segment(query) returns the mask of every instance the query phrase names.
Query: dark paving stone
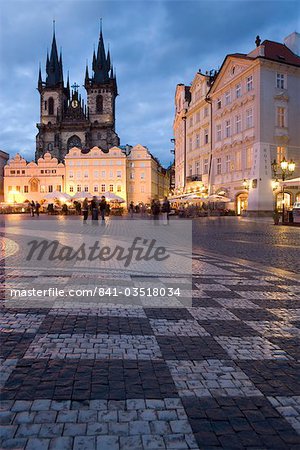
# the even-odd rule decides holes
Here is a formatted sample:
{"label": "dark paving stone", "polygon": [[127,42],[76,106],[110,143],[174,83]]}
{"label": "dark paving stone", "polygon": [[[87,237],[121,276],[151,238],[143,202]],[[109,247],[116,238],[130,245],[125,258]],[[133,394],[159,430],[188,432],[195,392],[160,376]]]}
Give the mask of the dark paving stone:
{"label": "dark paving stone", "polygon": [[273,361],[268,360],[266,361],[236,361],[237,365],[243,370],[258,389],[266,396],[283,396],[300,395],[300,363],[293,361],[285,361],[281,360]]}
{"label": "dark paving stone", "polygon": [[0,307],[1,314],[2,313],[7,313],[14,314],[18,313],[23,314],[38,314],[43,315],[48,314],[51,309],[49,308],[21,308],[23,307],[17,308],[12,308],[8,306],[4,305]]}
{"label": "dark paving stone", "polygon": [[300,328],[300,321],[293,321],[293,326],[294,326],[298,328]]}
{"label": "dark paving stone", "polygon": [[233,286],[231,285],[227,285],[224,282],[224,286],[228,288],[233,289],[236,291],[241,291],[262,292],[271,292],[280,293],[287,292],[285,288],[280,288],[271,284],[269,285],[253,285],[237,284]]}
{"label": "dark paving stone", "polygon": [[114,361],[84,360],[30,360],[21,359],[3,387],[2,400],[12,399],[16,400],[46,398],[57,400],[63,400],[70,399],[74,400],[107,399],[122,400],[134,398],[161,399],[167,397],[179,397],[167,365],[161,361],[128,361],[118,360]]}
{"label": "dark paving stone", "polygon": [[[299,337],[286,338],[284,337],[272,337],[267,339],[276,345],[277,345],[289,355],[297,360],[300,360],[300,346]],[[294,322],[292,324],[294,327]]]}
{"label": "dark paving stone", "polygon": [[36,334],[9,332],[0,332],[0,353],[1,357],[6,358],[22,358],[26,352],[29,346],[33,340]]}
{"label": "dark paving stone", "polygon": [[204,290],[205,295],[209,295],[212,298],[230,299],[237,298],[241,298],[241,296],[233,290],[229,291],[218,291],[208,290]]}
{"label": "dark paving stone", "polygon": [[206,398],[184,397],[182,399],[188,419],[197,442],[201,449],[213,448],[232,449],[271,449],[298,449],[300,444],[300,437],[286,420],[278,414],[278,413],[266,399],[262,397],[254,397],[250,399],[237,397],[231,397],[231,401],[235,412],[235,418],[229,414],[228,406],[223,404],[223,400]]}
{"label": "dark paving stone", "polygon": [[194,318],[189,312],[187,309],[183,308],[144,308],[145,314],[146,314],[148,318],[155,319],[179,320],[181,319],[186,320],[193,320]]}
{"label": "dark paving stone", "polygon": [[215,300],[211,298],[192,298],[192,307],[220,307],[220,304]]}
{"label": "dark paving stone", "polygon": [[251,302],[256,304],[260,307],[262,308],[277,309],[282,308],[291,309],[295,309],[300,308],[300,300],[290,299],[283,300],[269,299],[256,300],[258,299],[254,300],[251,300]]}
{"label": "dark paving stone", "polygon": [[39,334],[44,333],[56,334],[61,333],[71,334],[76,333],[80,334],[84,333],[95,334],[112,334],[147,335],[152,335],[153,331],[147,318],[121,317],[103,317],[95,316],[73,315],[53,315],[49,314],[43,321],[39,329]]}
{"label": "dark paving stone", "polygon": [[195,336],[192,337],[188,336],[156,336],[156,338],[163,356],[167,360],[202,360],[208,358],[215,359],[229,359],[227,352],[210,336],[205,336],[201,337]]}
{"label": "dark paving stone", "polygon": [[234,320],[222,321],[218,320],[214,320],[204,321],[198,320],[198,323],[209,333],[213,336],[233,336],[237,337],[256,336],[260,336],[260,334],[254,330],[249,326],[242,321]]}
{"label": "dark paving stone", "polygon": [[228,308],[234,315],[244,321],[255,321],[253,320],[262,321],[279,321],[280,319],[278,316],[262,309],[252,308],[248,309],[240,308]]}

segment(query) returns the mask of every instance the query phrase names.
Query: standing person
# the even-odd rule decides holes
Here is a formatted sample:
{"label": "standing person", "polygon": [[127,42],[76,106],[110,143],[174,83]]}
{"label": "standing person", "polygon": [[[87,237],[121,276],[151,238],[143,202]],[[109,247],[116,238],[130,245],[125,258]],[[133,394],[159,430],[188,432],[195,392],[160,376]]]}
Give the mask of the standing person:
{"label": "standing person", "polygon": [[163,223],[164,225],[168,225],[169,223],[170,204],[166,196],[165,195],[164,200],[162,206],[163,219]]}
{"label": "standing person", "polygon": [[158,219],[159,221],[160,206],[159,201],[154,199],[153,198],[151,206],[151,210],[153,217],[155,224]]}
{"label": "standing person", "polygon": [[86,197],[83,202],[82,208],[83,216],[83,223],[87,223],[86,222],[88,218],[88,200]]}
{"label": "standing person", "polygon": [[141,214],[141,217],[144,218],[146,213],[146,208],[144,203],[142,203],[141,206],[140,210]]}
{"label": "standing person", "polygon": [[93,196],[93,198],[91,202],[91,206],[92,218],[93,221],[98,221],[98,204],[97,197],[95,196]]}
{"label": "standing person", "polygon": [[132,200],[129,206],[129,209],[130,217],[133,218],[134,210],[134,204]]}
{"label": "standing person", "polygon": [[34,217],[35,211],[35,202],[32,200],[30,204],[30,213],[31,217]]}
{"label": "standing person", "polygon": [[105,215],[107,207],[107,203],[104,194],[101,198],[100,205],[100,210],[102,221],[105,221]]}
{"label": "standing person", "polygon": [[37,217],[39,217],[39,213],[40,207],[41,206],[38,201],[37,203],[36,201],[35,206],[35,210]]}

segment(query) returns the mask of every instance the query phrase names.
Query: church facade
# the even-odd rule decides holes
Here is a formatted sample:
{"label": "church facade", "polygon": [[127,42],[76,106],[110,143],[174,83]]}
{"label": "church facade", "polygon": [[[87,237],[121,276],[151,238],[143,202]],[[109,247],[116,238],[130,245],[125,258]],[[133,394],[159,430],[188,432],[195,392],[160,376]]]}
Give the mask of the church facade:
{"label": "church facade", "polygon": [[119,138],[115,131],[115,102],[118,94],[116,78],[111,64],[110,51],[106,52],[104,43],[103,34],[101,29],[99,38],[97,54],[94,49],[92,65],[92,74],[90,78],[88,64],[86,67],[84,85],[87,95],[87,104],[85,104],[78,91],[79,87],[76,83],[70,87],[69,76],[65,85],[64,79],[62,54],[58,55],[55,32],[53,36],[50,57],[47,53],[46,68],[46,78],[43,82],[41,68],[39,69],[38,88],[40,96],[40,120],[37,125],[38,131],[36,138],[36,148],[35,157],[36,161],[48,152],[59,161],[63,161],[69,150],[73,147],[80,148],[83,153],[96,146],[107,152],[111,147],[120,145]]}

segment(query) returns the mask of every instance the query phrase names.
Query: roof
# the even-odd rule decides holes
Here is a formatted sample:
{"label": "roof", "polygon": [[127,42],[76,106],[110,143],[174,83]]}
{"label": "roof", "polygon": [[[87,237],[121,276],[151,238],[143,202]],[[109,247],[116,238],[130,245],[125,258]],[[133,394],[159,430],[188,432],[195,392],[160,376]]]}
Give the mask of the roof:
{"label": "roof", "polygon": [[284,44],[279,43],[274,41],[266,40],[261,43],[264,47],[264,58],[272,60],[279,62],[297,66],[300,66],[300,57],[294,53]]}

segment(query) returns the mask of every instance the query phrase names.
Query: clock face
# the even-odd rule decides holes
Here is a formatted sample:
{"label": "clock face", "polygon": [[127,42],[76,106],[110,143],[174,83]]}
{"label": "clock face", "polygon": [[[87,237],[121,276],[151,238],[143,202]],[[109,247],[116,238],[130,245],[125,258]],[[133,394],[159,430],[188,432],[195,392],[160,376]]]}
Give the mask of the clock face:
{"label": "clock face", "polygon": [[73,100],[71,104],[73,108],[76,108],[78,105],[78,101],[77,100]]}

